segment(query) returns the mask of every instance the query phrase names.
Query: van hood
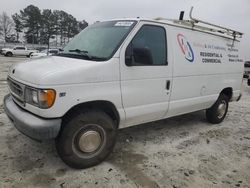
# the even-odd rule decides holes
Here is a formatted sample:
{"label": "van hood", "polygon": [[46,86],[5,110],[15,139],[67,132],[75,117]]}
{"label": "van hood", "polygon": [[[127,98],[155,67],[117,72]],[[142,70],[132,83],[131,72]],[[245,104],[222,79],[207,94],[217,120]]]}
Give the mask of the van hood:
{"label": "van hood", "polygon": [[119,64],[115,62],[115,58],[108,61],[102,62],[97,61],[92,61],[81,59],[72,58],[56,56],[51,56],[42,58],[29,60],[25,62],[17,64],[11,67],[9,71],[9,76],[14,79],[23,83],[35,86],[45,86],[49,87],[54,85],[69,84],[89,83],[94,82],[114,81],[119,79]]}

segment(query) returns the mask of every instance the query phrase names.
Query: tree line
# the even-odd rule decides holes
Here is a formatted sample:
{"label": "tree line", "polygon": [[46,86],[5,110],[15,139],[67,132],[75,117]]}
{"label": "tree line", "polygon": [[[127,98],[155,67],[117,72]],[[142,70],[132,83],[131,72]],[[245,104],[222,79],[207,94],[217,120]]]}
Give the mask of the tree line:
{"label": "tree line", "polygon": [[36,44],[48,44],[52,38],[56,45],[63,45],[83,29],[89,25],[85,20],[77,21],[75,17],[62,10],[57,10],[45,9],[41,10],[37,7],[33,5],[29,5],[18,13],[13,14],[10,18],[5,11],[0,16],[0,37],[6,42],[20,42],[20,33],[24,33],[24,37],[27,43]]}

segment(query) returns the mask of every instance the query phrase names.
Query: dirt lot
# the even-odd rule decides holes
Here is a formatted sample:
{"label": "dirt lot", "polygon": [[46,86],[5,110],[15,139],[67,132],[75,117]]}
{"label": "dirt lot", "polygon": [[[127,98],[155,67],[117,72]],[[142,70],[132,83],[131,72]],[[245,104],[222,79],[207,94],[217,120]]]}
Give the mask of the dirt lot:
{"label": "dirt lot", "polygon": [[59,159],[55,150],[53,141],[39,143],[31,140],[17,131],[10,123],[4,113],[2,103],[4,95],[7,94],[6,78],[8,67],[14,63],[24,60],[23,58],[7,58],[0,56],[0,174],[0,187],[89,187],[122,187],[126,188],[133,187],[166,187],[174,188],[189,187],[196,188],[216,187],[220,188],[237,187],[250,187],[250,88],[247,88],[245,82],[243,89],[244,91],[242,101],[230,103],[229,112],[224,122],[219,125],[212,125],[206,122],[203,112],[197,112],[169,119],[137,126],[125,129],[119,131],[118,141],[114,151],[107,161],[95,167],[83,170],[75,170],[68,167]]}

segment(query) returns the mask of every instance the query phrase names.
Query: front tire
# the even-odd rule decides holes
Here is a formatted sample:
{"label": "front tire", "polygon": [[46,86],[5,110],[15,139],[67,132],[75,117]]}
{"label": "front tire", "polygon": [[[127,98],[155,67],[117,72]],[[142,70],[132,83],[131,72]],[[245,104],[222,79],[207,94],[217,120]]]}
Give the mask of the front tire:
{"label": "front tire", "polygon": [[56,140],[56,148],[58,153],[60,157],[68,166],[79,169],[86,168],[96,165],[100,163],[107,158],[113,149],[116,139],[117,128],[112,120],[106,113],[99,111],[89,111],[85,112],[76,113],[71,119],[66,119],[66,123],[63,127],[60,134]]}
{"label": "front tire", "polygon": [[12,52],[7,52],[5,56],[10,57],[12,57],[13,56]]}
{"label": "front tire", "polygon": [[217,124],[221,123],[224,119],[227,113],[229,104],[229,100],[227,96],[223,94],[221,94],[215,103],[212,107],[206,110],[206,117],[208,121],[209,122],[213,124]]}

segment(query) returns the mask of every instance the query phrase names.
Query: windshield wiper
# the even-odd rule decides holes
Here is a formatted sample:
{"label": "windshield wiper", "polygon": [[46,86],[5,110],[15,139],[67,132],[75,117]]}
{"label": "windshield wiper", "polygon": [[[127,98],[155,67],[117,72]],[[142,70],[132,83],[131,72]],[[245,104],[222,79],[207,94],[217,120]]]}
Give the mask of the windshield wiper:
{"label": "windshield wiper", "polygon": [[76,49],[72,49],[74,50],[69,50],[69,52],[75,52],[84,56],[88,58],[88,59],[92,59],[92,55],[91,57],[88,53],[88,51],[84,50]]}
{"label": "windshield wiper", "polygon": [[[103,61],[107,60],[108,59],[104,57],[92,56],[88,54],[88,51],[76,49],[72,50],[67,50],[70,52],[77,52],[75,53],[79,54],[84,57],[87,57],[89,61],[90,60]],[[64,52],[57,54],[57,56],[71,56],[74,54],[66,53],[62,53]]]}

